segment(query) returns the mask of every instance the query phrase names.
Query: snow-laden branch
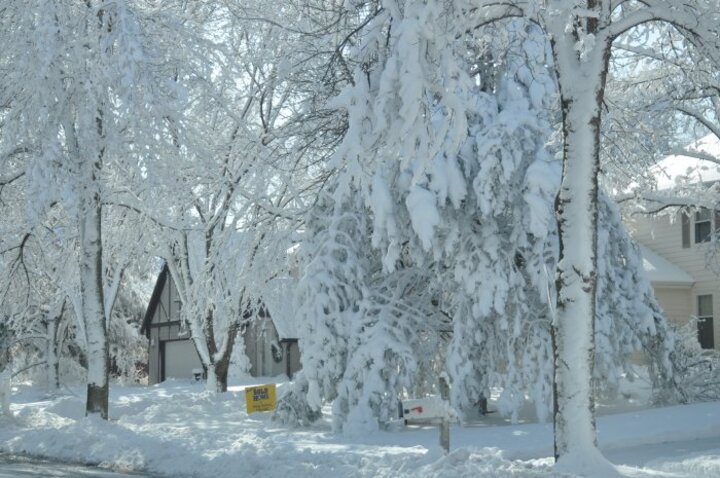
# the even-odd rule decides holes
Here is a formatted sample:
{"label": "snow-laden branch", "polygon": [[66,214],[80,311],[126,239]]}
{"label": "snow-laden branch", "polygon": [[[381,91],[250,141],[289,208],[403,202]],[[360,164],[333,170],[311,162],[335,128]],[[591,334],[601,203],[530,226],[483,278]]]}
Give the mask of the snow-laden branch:
{"label": "snow-laden branch", "polygon": [[0,162],[4,162],[9,160],[21,154],[28,153],[30,152],[30,147],[24,145],[20,145],[12,148],[6,151],[0,152]]}
{"label": "snow-laden branch", "polygon": [[687,66],[682,64],[676,59],[671,59],[654,49],[627,43],[623,43],[616,41],[613,45],[613,49],[616,51],[623,51],[661,62],[667,64],[669,63],[680,68]]}
{"label": "snow-laden branch", "polygon": [[655,192],[649,191],[641,191],[636,193],[619,195],[614,198],[615,203],[621,204],[633,201],[639,201],[643,203],[643,209],[632,212],[635,214],[652,215],[672,208],[715,208],[717,204],[716,200],[712,197],[705,198],[680,194],[670,191],[666,192],[660,191]]}
{"label": "snow-laden branch", "polygon": [[[708,119],[702,112],[684,105],[678,105],[674,108],[681,113],[696,120],[711,132],[716,138],[720,138],[720,125],[717,121],[717,119]],[[720,163],[720,158],[705,154],[703,157],[698,156],[699,152],[691,152],[692,154],[681,153],[686,155],[690,155],[718,163]]]}
{"label": "snow-laden branch", "polygon": [[161,227],[176,231],[186,231],[193,230],[192,228],[184,227],[160,217],[147,208],[140,204],[140,202],[133,204],[126,202],[110,200],[102,201],[102,207],[108,206],[122,208],[135,212],[141,217],[145,218]]}
{"label": "snow-laden branch", "polygon": [[686,149],[685,147],[680,149],[676,149],[668,151],[668,155],[678,155],[698,159],[716,164],[720,166],[720,159],[716,156],[706,153],[702,151]]}
{"label": "snow-laden branch", "polygon": [[489,21],[496,21],[507,18],[519,16],[528,10],[532,6],[534,2],[526,0],[485,0],[477,3],[477,9],[484,9],[483,16]]}
{"label": "snow-laden branch", "polygon": [[706,9],[699,8],[699,3],[680,2],[664,0],[645,0],[640,7],[623,14],[620,18],[613,21],[605,30],[605,34],[611,42],[623,34],[636,27],[651,22],[661,22],[671,25],[697,46],[701,46],[704,52],[710,56],[714,62],[720,64],[720,43],[718,39],[718,21],[717,12],[710,8]]}
{"label": "snow-laden branch", "polygon": [[642,8],[644,9],[633,10],[625,14],[619,19],[613,21],[605,30],[605,35],[609,41],[613,41],[623,34],[634,28],[646,23],[659,20],[654,12],[647,8]]}
{"label": "snow-laden branch", "polygon": [[110,281],[108,281],[105,285],[103,296],[105,301],[104,306],[105,318],[110,319],[111,315],[122,281],[124,273],[130,259],[129,255],[125,255],[125,264],[118,264],[118,265]]}
{"label": "snow-laden branch", "polygon": [[16,173],[5,176],[0,176],[0,186],[5,186],[11,184],[16,181],[23,177],[25,175],[25,171],[21,171]]}
{"label": "snow-laden branch", "polygon": [[12,378],[14,378],[20,374],[26,371],[39,366],[46,365],[47,363],[46,361],[43,361],[39,362],[33,363],[22,368],[12,373]]}

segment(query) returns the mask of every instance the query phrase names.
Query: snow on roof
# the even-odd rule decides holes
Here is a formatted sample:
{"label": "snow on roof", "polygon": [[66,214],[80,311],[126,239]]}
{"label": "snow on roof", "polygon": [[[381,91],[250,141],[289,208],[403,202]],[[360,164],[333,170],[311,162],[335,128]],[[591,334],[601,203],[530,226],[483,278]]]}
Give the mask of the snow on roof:
{"label": "snow on roof", "polygon": [[667,284],[691,286],[695,281],[688,273],[650,249],[643,245],[639,245],[643,260],[643,268],[647,274],[652,284]]}
{"label": "snow on roof", "polygon": [[280,339],[294,339],[298,338],[298,334],[294,317],[294,310],[292,298],[293,285],[291,280],[287,279],[276,279],[272,287],[268,288],[263,298],[263,302],[268,311]]}
{"label": "snow on roof", "polygon": [[295,322],[292,319],[292,313],[287,306],[284,310],[278,308],[270,309],[270,315],[279,337],[281,340],[286,339],[295,339],[299,337],[295,326]]}
{"label": "snow on roof", "polygon": [[[696,183],[720,180],[720,164],[707,159],[678,154],[668,156],[654,165],[650,170],[657,181],[657,190],[670,189],[679,182]],[[708,156],[720,162],[720,140],[715,135],[710,134],[691,144],[687,147],[688,151],[696,152],[701,156]]]}

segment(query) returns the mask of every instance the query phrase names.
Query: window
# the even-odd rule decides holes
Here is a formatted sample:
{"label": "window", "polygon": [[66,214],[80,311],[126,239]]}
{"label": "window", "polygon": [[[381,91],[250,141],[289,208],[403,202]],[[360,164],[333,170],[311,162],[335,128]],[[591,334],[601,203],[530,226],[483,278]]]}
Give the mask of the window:
{"label": "window", "polygon": [[695,243],[709,242],[712,235],[712,217],[710,209],[701,209],[695,213]]}
{"label": "window", "polygon": [[693,216],[686,212],[681,213],[681,240],[682,248],[689,248],[691,245],[691,229],[694,233],[694,243],[698,244],[712,241],[713,233],[720,228],[720,210],[702,209],[697,210]]}
{"label": "window", "polygon": [[682,248],[689,248],[691,244],[690,231],[690,217],[687,213],[683,212],[681,215],[682,244]]}
{"label": "window", "polygon": [[714,349],[714,343],[713,310],[713,296],[708,294],[709,295],[701,295],[697,297],[697,313],[698,339],[702,348],[707,349]]}

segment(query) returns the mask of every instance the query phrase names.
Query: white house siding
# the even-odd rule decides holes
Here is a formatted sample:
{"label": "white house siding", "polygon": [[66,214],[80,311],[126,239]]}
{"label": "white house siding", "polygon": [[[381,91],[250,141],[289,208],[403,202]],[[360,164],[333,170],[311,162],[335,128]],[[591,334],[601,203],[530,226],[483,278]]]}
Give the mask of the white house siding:
{"label": "white house siding", "polygon": [[[716,348],[720,348],[720,279],[708,262],[707,251],[711,245],[707,243],[695,244],[694,225],[691,220],[690,231],[690,248],[682,248],[682,234],[680,212],[675,215],[647,216],[636,215],[628,224],[636,240],[650,248],[663,257],[688,273],[695,281],[689,292],[688,316],[697,314],[697,299],[699,295],[709,294],[713,296],[714,342]],[[671,293],[660,292],[658,295],[668,315],[682,314],[682,306],[670,304]],[[661,288],[655,283],[656,292]]]}
{"label": "white house siding", "polygon": [[682,324],[686,323],[689,317],[694,314],[691,298],[691,290],[688,288],[683,289],[675,288],[669,288],[655,287],[654,289],[656,298],[666,314],[669,321],[678,324]]}

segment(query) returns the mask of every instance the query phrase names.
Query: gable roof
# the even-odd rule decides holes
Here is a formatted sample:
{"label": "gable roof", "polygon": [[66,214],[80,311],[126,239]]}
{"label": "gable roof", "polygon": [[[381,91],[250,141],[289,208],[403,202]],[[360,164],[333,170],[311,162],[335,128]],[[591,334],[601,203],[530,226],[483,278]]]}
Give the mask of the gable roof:
{"label": "gable roof", "polygon": [[167,263],[164,263],[154,287],[151,297],[142,322],[140,333],[147,335],[149,334],[149,326],[151,321],[160,302],[161,297],[169,272]]}
{"label": "gable roof", "polygon": [[681,287],[691,287],[695,281],[689,274],[679,267],[661,256],[650,248],[639,243],[643,261],[643,267],[650,280],[653,285],[661,285]]}
{"label": "gable roof", "polygon": [[[278,294],[273,294],[272,297],[267,297],[260,310],[267,309],[270,318],[276,329],[280,339],[296,339],[298,335],[292,319],[292,309],[285,299]],[[159,274],[144,316],[140,332],[142,334],[149,335],[149,328],[153,317],[157,308],[160,303],[163,290],[170,274],[167,264],[165,262]],[[260,314],[264,317],[264,312]]]}
{"label": "gable roof", "polygon": [[262,300],[276,329],[280,339],[298,339],[298,334],[294,317],[294,308],[291,300],[288,296],[288,290],[291,290],[289,285],[290,279],[276,279],[275,287],[270,287],[266,290]]}

